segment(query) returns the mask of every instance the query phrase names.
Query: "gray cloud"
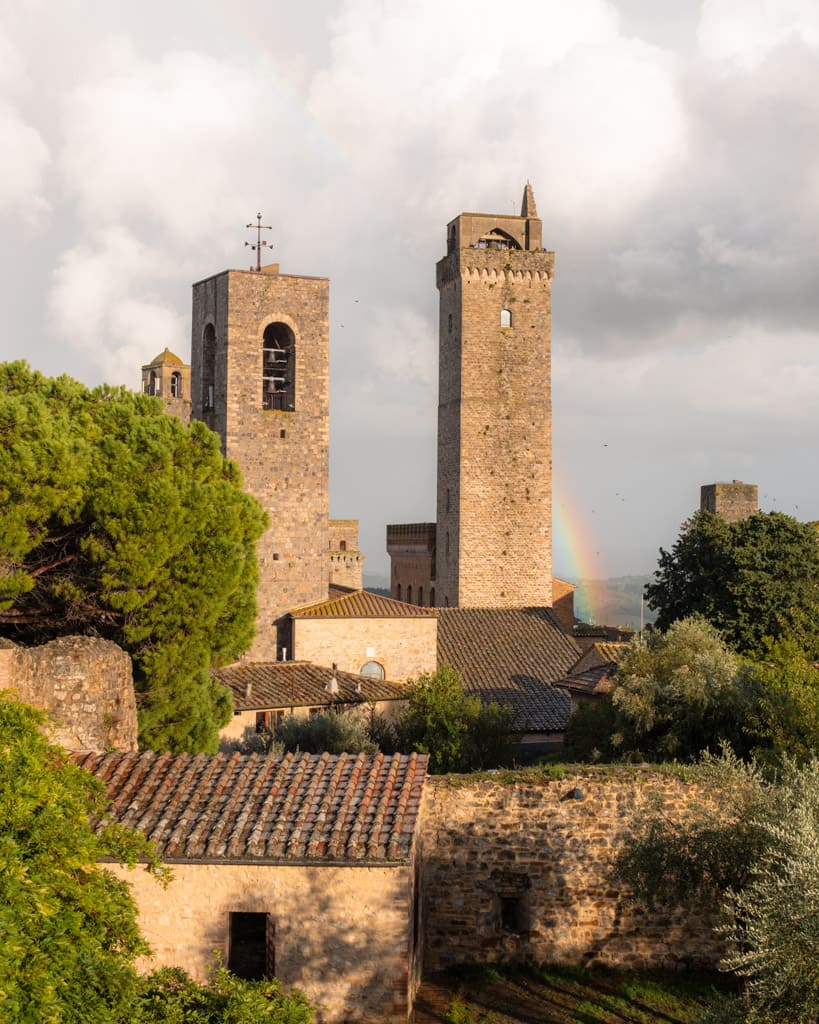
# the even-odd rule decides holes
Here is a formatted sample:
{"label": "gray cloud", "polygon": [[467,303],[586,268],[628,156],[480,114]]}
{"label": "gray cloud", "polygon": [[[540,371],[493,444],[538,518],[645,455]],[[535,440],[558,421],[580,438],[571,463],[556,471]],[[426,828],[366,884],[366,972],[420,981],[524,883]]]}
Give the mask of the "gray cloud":
{"label": "gray cloud", "polygon": [[[511,210],[527,178],[534,182],[546,243],[558,251],[554,294],[555,456],[558,500],[593,550],[601,574],[648,569],[697,500],[700,482],[737,476],[758,481],[785,510],[819,518],[819,485],[803,472],[807,438],[815,436],[819,294],[814,246],[819,218],[816,70],[819,22],[811,0],[708,0],[675,4],[672,13],[647,0],[521,0],[511,14],[483,0],[370,4],[367,0],[326,0],[297,8],[250,2],[237,9],[212,0],[190,12],[147,0],[136,10],[92,0],[67,0],[58,7],[31,0],[0,24],[0,136],[7,159],[0,194],[0,294],[7,317],[0,358],[26,357],[44,371],[136,384],[140,364],[166,345],[188,355],[189,283],[226,267],[248,265],[243,225],[261,209],[272,230],[273,255],[287,271],[331,277],[332,512],[360,516],[369,568],[382,569],[384,521],[433,517],[437,304],[432,268],[444,249],[444,224],[463,209]],[[558,541],[556,568],[569,573],[573,554]]]}

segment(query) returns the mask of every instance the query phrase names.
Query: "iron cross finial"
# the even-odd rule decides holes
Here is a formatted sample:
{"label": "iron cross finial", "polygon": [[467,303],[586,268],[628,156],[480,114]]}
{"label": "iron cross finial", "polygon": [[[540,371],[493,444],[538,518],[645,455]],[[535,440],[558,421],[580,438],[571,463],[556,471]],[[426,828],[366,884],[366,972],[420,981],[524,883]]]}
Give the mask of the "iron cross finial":
{"label": "iron cross finial", "polygon": [[249,223],[245,226],[249,229],[256,227],[257,233],[257,241],[255,244],[245,241],[245,246],[250,248],[255,251],[257,256],[256,267],[257,272],[261,270],[261,249],[264,247],[273,247],[265,240],[261,240],[261,230],[272,230],[272,226],[261,224],[262,214],[257,212],[257,224]]}

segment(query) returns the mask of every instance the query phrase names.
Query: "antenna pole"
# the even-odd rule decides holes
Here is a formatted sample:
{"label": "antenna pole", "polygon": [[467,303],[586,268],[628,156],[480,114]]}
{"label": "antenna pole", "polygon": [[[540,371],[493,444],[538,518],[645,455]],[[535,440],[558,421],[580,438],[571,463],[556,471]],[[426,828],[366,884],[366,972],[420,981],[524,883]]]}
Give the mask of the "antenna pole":
{"label": "antenna pole", "polygon": [[261,240],[261,230],[272,230],[272,226],[261,224],[262,217],[262,213],[257,213],[257,224],[247,223],[246,228],[251,229],[255,227],[257,232],[257,240],[255,244],[245,241],[245,246],[250,248],[256,252],[256,271],[260,273],[261,267],[261,249],[265,247],[269,247],[269,243],[265,240]]}

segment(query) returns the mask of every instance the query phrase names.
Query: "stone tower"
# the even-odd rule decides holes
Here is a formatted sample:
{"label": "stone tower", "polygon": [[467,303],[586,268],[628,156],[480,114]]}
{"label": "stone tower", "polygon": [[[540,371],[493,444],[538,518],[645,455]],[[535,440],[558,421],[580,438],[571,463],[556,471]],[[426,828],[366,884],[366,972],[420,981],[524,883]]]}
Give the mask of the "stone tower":
{"label": "stone tower", "polygon": [[717,483],[701,486],[701,497],[700,510],[709,511],[720,516],[727,521],[734,522],[750,517],[758,512],[758,486],[754,484],[746,484],[739,480],[734,480],[729,483]]}
{"label": "stone tower", "polygon": [[143,393],[156,396],[162,399],[166,412],[177,417],[187,424],[190,420],[191,408],[191,367],[167,348],[150,362],[142,366],[141,376]]}
{"label": "stone tower", "polygon": [[192,414],[221,436],[224,453],[241,467],[245,489],[257,498],[268,513],[271,525],[258,543],[259,573],[257,635],[248,657],[260,661],[277,659],[276,621],[289,609],[326,599],[328,590],[328,390],[329,356],[328,329],[329,285],[328,279],[280,274],[277,264],[258,271],[227,271],[193,285],[192,344]]}
{"label": "stone tower", "polygon": [[463,213],[447,226],[447,255],[437,263],[437,286],[440,291],[436,604],[465,607],[548,606],[552,603],[551,285],[555,253],[542,249],[542,224],[537,215],[532,187],[526,184],[520,216]]}

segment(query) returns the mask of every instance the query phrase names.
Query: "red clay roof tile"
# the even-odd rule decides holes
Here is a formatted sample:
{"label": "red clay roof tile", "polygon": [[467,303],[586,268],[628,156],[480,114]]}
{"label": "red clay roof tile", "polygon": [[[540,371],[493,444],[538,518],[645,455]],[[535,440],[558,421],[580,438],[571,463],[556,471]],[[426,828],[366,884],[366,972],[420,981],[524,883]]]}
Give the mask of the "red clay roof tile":
{"label": "red clay roof tile", "polygon": [[284,862],[293,860],[406,862],[410,858],[428,760],[427,755],[329,755],[291,754],[279,759],[260,755],[174,755],[143,753],[74,754],[74,761],[105,783],[116,820],[140,831],[155,843],[163,860]]}

